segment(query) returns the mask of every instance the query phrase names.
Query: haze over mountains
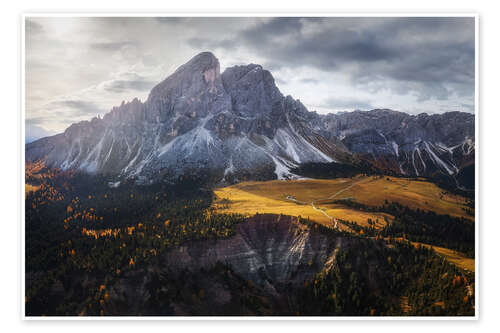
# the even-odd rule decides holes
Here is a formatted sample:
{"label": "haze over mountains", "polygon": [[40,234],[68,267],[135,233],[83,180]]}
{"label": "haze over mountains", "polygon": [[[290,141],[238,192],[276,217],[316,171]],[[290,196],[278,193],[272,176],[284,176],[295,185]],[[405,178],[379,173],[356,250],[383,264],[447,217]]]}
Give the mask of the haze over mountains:
{"label": "haze over mountains", "polygon": [[453,178],[461,188],[461,175],[467,170],[474,167],[474,114],[459,112],[450,112],[439,115],[422,114],[415,116],[400,112],[382,109],[323,115],[308,111],[300,101],[281,93],[270,72],[255,64],[230,67],[221,74],[218,59],[209,51],[197,55],[152,89],[147,100],[143,103],[137,99],[114,108],[101,119],[96,118],[71,125],[63,133],[41,139],[26,145],[26,161],[43,160],[47,165],[64,169],[79,169],[89,173],[106,174],[116,179],[134,178],[141,183],[149,183],[188,174],[199,174],[201,170],[222,181],[236,181],[244,179],[282,179],[299,177],[291,170],[306,162],[352,164],[364,160],[383,170],[400,175]]}

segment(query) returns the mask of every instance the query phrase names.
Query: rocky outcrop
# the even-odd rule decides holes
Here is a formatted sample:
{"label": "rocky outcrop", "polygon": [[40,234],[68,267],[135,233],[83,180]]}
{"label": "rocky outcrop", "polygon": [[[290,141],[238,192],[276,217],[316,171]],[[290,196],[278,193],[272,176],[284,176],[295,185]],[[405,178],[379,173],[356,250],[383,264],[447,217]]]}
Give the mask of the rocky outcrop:
{"label": "rocky outcrop", "polygon": [[239,275],[269,290],[274,291],[274,285],[286,283],[301,283],[310,278],[317,272],[333,265],[338,249],[348,246],[349,240],[338,237],[329,237],[305,225],[298,222],[296,217],[267,214],[261,214],[251,218],[246,222],[238,225],[235,236],[231,238],[209,242],[195,242],[183,245],[169,252],[165,258],[168,267],[177,269],[204,268],[213,267],[218,261],[227,264]]}

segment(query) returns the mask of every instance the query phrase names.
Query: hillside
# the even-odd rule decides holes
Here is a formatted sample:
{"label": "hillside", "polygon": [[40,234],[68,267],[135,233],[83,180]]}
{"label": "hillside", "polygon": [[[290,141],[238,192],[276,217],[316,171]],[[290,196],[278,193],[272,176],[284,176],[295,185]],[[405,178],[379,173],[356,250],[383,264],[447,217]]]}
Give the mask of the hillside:
{"label": "hillside", "polygon": [[404,178],[371,176],[367,177],[360,176],[352,178],[345,178],[326,180],[309,179],[284,181],[246,182],[216,189],[215,193],[218,199],[218,207],[221,211],[253,214],[257,212],[264,213],[288,214],[298,216],[309,217],[326,225],[331,225],[331,219],[312,207],[311,203],[314,202],[316,207],[325,208],[325,212],[334,217],[366,225],[368,218],[384,223],[384,217],[391,218],[388,214],[372,212],[364,212],[350,207],[341,200],[350,200],[371,206],[379,206],[387,202],[396,202],[414,209],[428,210],[457,217],[472,218],[464,210],[468,208],[466,199],[448,192],[429,182]]}
{"label": "hillside", "polygon": [[257,213],[268,213],[298,216],[314,220],[329,228],[374,237],[392,237],[408,239],[416,246],[432,247],[435,251],[463,269],[474,271],[474,219],[470,203],[466,198],[452,194],[426,181],[389,177],[369,176],[359,176],[352,178],[329,180],[303,180],[256,182],[246,182],[227,187],[219,188],[214,191],[217,199],[212,206],[220,213],[236,213],[250,216]]}

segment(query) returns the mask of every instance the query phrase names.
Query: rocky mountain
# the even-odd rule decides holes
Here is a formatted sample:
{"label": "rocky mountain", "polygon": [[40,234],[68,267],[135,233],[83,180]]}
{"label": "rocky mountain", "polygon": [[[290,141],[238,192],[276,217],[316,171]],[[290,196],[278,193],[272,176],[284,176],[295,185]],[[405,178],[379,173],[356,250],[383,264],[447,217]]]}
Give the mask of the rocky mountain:
{"label": "rocky mountain", "polygon": [[97,118],[71,125],[64,133],[44,138],[26,145],[26,160],[43,160],[47,165],[64,169],[74,168],[90,173],[106,174],[116,178],[134,178],[143,183],[201,173],[229,182],[245,179],[281,179],[298,177],[289,170],[305,162],[349,164],[361,159],[367,160],[377,166],[403,175],[418,176],[434,176],[438,174],[457,179],[463,169],[474,165],[474,114],[452,112],[439,115],[422,114],[415,116],[389,110],[358,111],[346,113],[322,115],[308,111],[300,101],[284,95],[279,91],[270,72],[255,64],[230,67],[221,74],[219,62],[212,53],[206,52],[197,55],[152,89],[146,101],[142,102],[137,99],[114,108],[102,118]]}
{"label": "rocky mountain", "polygon": [[462,172],[466,169],[474,166],[475,139],[474,115],[461,112],[450,112],[438,115],[429,115],[425,113],[414,116],[405,113],[389,110],[374,110],[366,112],[356,111],[338,115],[332,114],[324,116],[322,120],[327,134],[337,137],[348,147],[349,151],[359,156],[363,156],[378,166],[403,175],[432,177],[438,174],[447,177],[455,177],[458,183]]}

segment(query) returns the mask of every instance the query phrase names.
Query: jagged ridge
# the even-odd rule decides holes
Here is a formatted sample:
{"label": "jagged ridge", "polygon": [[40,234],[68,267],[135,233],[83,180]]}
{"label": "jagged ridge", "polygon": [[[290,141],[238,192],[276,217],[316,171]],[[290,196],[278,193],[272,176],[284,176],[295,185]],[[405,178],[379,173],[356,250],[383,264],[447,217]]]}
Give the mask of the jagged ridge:
{"label": "jagged ridge", "polygon": [[114,108],[101,119],[97,118],[71,125],[64,133],[41,139],[26,146],[26,160],[44,160],[49,166],[78,169],[91,173],[103,173],[118,178],[135,178],[140,182],[147,183],[203,170],[225,181],[237,181],[243,179],[295,178],[290,169],[304,162],[329,162],[346,163],[360,157],[369,159],[375,164],[402,174],[419,176],[440,173],[454,176],[464,167],[474,163],[474,115],[458,112],[430,116],[426,114],[411,116],[405,113],[388,110],[322,115],[308,111],[300,101],[281,94],[270,72],[255,64],[228,68],[221,75],[219,62],[211,52],[203,52],[196,56],[152,89],[147,100],[143,103],[137,99]]}

